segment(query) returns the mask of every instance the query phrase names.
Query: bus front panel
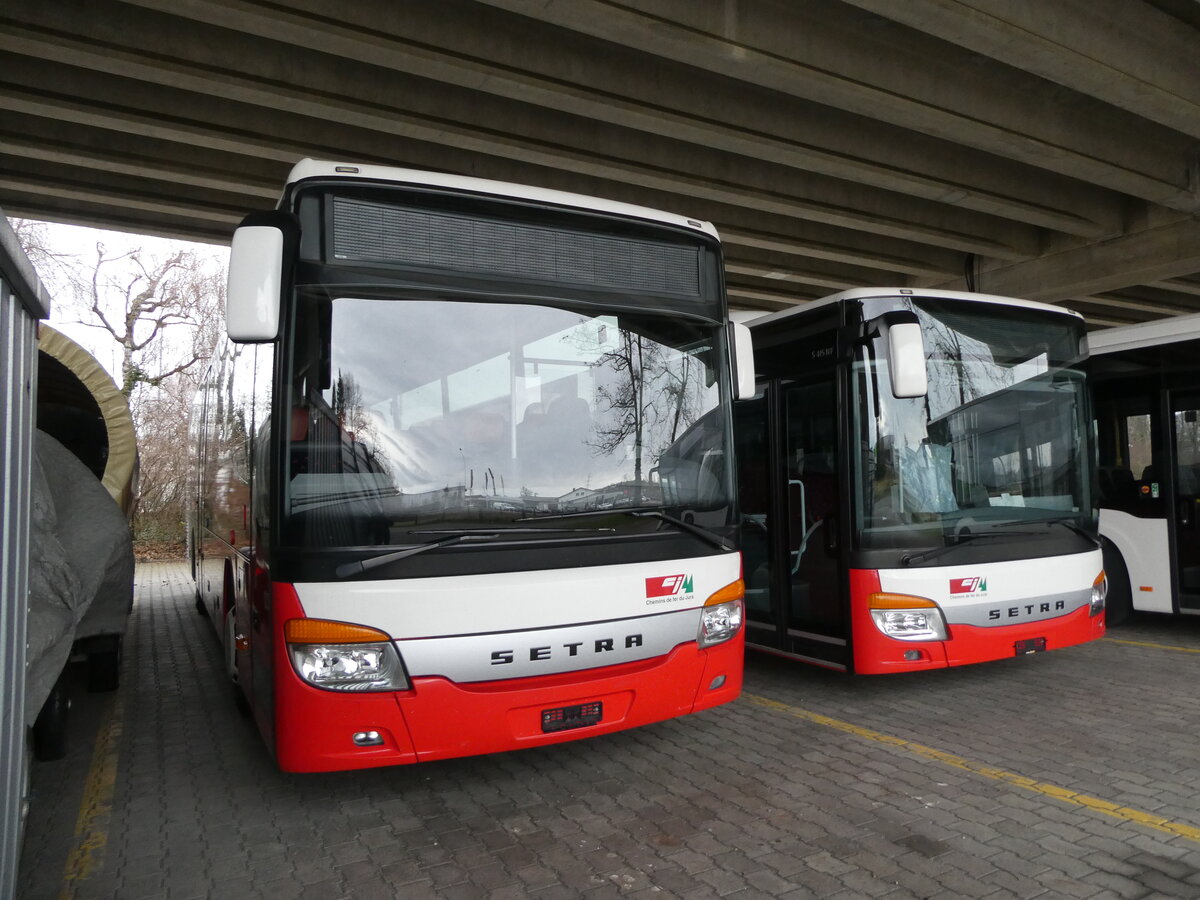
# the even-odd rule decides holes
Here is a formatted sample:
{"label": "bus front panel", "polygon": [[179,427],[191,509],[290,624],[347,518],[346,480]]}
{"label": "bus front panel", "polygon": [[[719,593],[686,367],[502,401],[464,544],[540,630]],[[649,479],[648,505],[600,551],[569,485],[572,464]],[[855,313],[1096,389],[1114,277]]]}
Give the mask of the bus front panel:
{"label": "bus front panel", "polygon": [[[712,644],[702,633],[702,616],[721,605],[721,590],[740,581],[739,555],[728,553],[671,562],[520,573],[276,586],[276,754],[282,768],[291,771],[315,771],[387,765],[517,749],[606,733],[701,710],[736,698],[742,686],[741,631]],[[308,645],[297,623],[348,624],[387,635],[387,653],[394,648],[404,679],[385,686],[367,677],[355,682],[349,645]]]}

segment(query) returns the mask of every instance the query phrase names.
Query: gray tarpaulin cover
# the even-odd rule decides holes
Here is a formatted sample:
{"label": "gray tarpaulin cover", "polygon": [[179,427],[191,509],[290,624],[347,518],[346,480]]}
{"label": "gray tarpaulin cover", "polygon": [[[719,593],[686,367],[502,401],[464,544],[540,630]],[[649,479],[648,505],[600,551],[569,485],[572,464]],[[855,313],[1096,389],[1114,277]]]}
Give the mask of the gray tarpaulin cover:
{"label": "gray tarpaulin cover", "polygon": [[124,514],[100,481],[75,456],[51,436],[39,431],[35,438],[31,531],[26,722],[33,721],[66,663],[75,639],[100,635],[123,635],[133,596],[134,568],[131,534]]}

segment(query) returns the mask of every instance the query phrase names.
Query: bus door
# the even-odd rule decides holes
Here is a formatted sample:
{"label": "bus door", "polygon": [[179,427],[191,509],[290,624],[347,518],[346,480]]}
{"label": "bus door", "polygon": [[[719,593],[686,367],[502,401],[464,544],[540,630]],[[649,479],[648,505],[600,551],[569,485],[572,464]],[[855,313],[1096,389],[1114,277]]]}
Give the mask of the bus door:
{"label": "bus door", "polygon": [[769,418],[769,402],[774,395],[761,391],[755,398],[737,402],[734,407],[734,425],[735,447],[738,464],[738,495],[742,518],[741,543],[747,625],[747,643],[774,648],[780,647],[779,626],[772,601],[772,584],[774,569],[773,497]]}
{"label": "bus door", "polygon": [[846,476],[839,469],[836,387],[836,372],[832,369],[817,376],[783,383],[780,407],[782,426],[778,431],[783,457],[781,492],[784,502],[780,572],[774,583],[782,635],[782,648],[789,653],[844,669],[849,663],[846,624],[847,595],[839,565],[837,540],[838,514]]}
{"label": "bus door", "polygon": [[[1174,463],[1172,488],[1175,561],[1180,610],[1200,610],[1200,393],[1193,391],[1170,391],[1169,396],[1173,431],[1172,454]],[[1156,486],[1160,490],[1167,490],[1166,484]]]}

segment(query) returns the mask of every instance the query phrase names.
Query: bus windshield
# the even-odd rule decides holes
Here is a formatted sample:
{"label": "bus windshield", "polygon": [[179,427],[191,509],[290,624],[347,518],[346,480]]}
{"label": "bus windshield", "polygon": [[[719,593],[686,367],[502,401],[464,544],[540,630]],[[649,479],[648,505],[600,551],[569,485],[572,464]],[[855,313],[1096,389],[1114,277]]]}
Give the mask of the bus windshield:
{"label": "bus windshield", "polygon": [[1084,325],[1072,317],[1021,308],[922,299],[910,303],[921,324],[929,388],[925,397],[898,399],[892,395],[882,338],[862,348],[854,365],[856,434],[861,452],[856,460],[855,488],[858,544],[865,548],[943,546],[982,532],[1016,537],[1022,524],[1062,522],[1085,529],[1095,524],[1087,463],[1089,415],[1083,374],[1077,369]]}
{"label": "bus windshield", "polygon": [[[571,528],[572,522],[550,522],[595,512],[607,531],[648,531],[658,526],[645,518],[619,514],[621,510],[719,510],[722,525],[729,505],[728,426],[720,415],[721,383],[718,324],[697,319],[519,303],[448,299],[340,296],[301,290],[292,329],[290,425],[284,497],[285,542],[297,546],[324,547],[426,543],[456,531],[519,530],[524,534]],[[681,456],[696,461],[690,468],[679,465]]]}

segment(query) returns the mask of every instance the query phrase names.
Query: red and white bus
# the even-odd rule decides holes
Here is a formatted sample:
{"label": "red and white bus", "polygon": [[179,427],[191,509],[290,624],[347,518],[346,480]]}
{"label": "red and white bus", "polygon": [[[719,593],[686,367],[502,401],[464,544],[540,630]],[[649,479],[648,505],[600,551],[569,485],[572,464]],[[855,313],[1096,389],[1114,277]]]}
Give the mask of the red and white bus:
{"label": "red and white bus", "polygon": [[750,322],[758,375],[758,394],[735,407],[745,565],[748,645],[842,671],[873,674],[921,670],[991,660],[1077,644],[1103,635],[1106,586],[1097,536],[1089,404],[1082,364],[1087,351],[1084,323],[1077,314],[1044,304],[977,294],[898,288],[852,290]]}
{"label": "red and white bus", "polygon": [[1089,337],[1092,354],[1089,367],[1097,421],[1100,499],[1100,533],[1104,543],[1105,567],[1110,576],[1109,621],[1117,625],[1133,611],[1200,615],[1200,381],[1200,314],[1093,331]]}
{"label": "red and white bus", "polygon": [[293,169],[277,210],[249,215],[232,239],[226,331],[196,400],[190,553],[200,607],[222,635],[229,672],[281,769],[315,771],[399,764],[535,746],[610,732],[708,708],[736,698],[742,683],[743,601],[730,425],[734,391],[754,392],[749,331],[728,321],[719,239],[709,223],[582,196],[470,178],[305,160]]}

